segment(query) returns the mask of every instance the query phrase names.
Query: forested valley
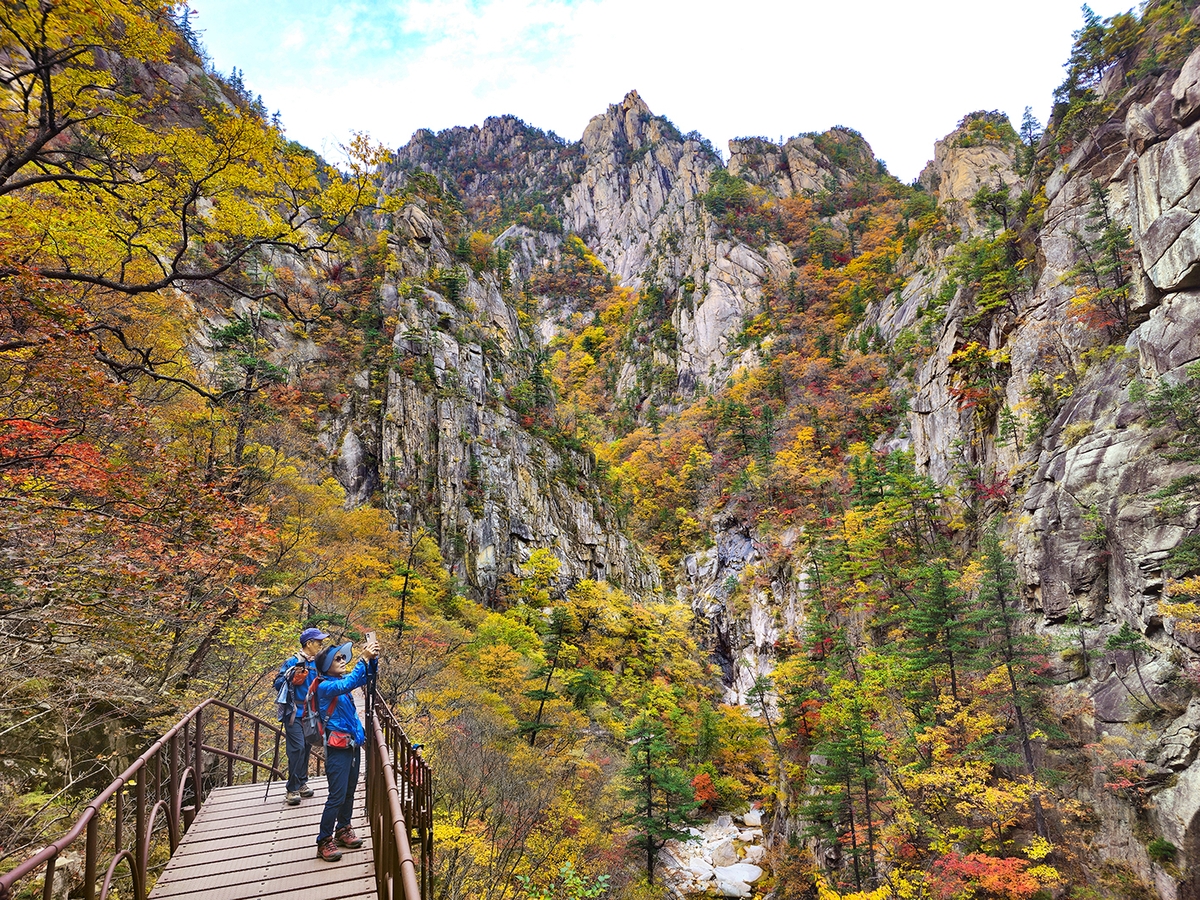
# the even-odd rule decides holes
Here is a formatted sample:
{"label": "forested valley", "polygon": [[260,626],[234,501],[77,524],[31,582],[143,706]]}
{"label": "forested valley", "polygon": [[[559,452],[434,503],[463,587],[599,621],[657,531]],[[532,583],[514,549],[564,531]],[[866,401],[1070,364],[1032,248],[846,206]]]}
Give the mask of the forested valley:
{"label": "forested valley", "polygon": [[[868,900],[1099,900],[1200,897],[1200,13],[1195,0],[1156,0],[1107,20],[1085,8],[1049,122],[969,110],[913,185],[894,178],[858,131],[842,126],[781,141],[740,137],[725,158],[697,132],[684,133],[632,90],[571,142],[507,115],[388,149],[356,137],[335,166],[292,140],[238,72],[215,72],[183,6],[160,0],[8,0],[0,11],[0,743],[0,872],[47,844],[165,727],[210,695],[272,716],[271,678],[310,624],[349,640],[381,634],[380,690],[434,769],[436,900],[565,900],[707,896]],[[704,826],[724,836],[705,857],[682,841]],[[713,873],[731,862],[758,874],[732,885]]]}

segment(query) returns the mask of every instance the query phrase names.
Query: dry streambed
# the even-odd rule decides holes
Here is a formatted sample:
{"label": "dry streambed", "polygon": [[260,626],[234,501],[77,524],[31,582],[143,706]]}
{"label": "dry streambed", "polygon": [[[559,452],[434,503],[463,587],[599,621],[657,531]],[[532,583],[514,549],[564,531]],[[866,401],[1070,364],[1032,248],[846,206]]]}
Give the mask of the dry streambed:
{"label": "dry streambed", "polygon": [[692,838],[683,842],[669,841],[660,856],[666,882],[676,896],[685,897],[699,895],[740,898],[748,898],[754,895],[754,884],[765,874],[761,865],[767,849],[762,844],[761,814],[756,808],[741,815],[723,815],[702,828],[691,828]]}

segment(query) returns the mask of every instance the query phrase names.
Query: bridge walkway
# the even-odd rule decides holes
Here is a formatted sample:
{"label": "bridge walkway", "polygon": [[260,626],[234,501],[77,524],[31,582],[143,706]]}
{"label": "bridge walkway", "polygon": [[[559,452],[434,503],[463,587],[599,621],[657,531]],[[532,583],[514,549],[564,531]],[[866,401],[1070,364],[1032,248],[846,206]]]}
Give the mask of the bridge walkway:
{"label": "bridge walkway", "polygon": [[353,826],[365,844],[331,864],[317,858],[315,840],[328,789],[318,763],[310,782],[315,795],[294,808],[284,804],[284,773],[280,767],[283,736],[276,723],[214,698],[203,701],[150,746],[121,775],[91,801],[66,832],[0,876],[0,897],[68,896],[90,900],[283,900],[288,895],[306,900],[420,900],[432,897],[433,808],[432,771],[383,700],[374,690],[365,698],[356,697],[366,724],[368,739],[355,800]]}
{"label": "bridge walkway", "polygon": [[365,844],[358,850],[343,850],[342,860],[333,864],[317,859],[315,840],[328,788],[322,775],[311,780],[315,795],[294,808],[284,804],[284,785],[276,780],[267,794],[264,784],[247,784],[216,788],[207,799],[151,892],[150,900],[255,900],[287,896],[309,900],[373,900],[378,896],[373,845],[365,810],[365,779],[360,778],[356,794],[353,827]]}

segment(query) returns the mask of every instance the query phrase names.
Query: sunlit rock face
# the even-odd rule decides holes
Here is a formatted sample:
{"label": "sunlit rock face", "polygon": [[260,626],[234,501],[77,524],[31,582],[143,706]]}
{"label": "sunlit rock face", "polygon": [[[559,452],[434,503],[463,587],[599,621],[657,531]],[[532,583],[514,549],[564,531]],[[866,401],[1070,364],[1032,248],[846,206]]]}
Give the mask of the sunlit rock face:
{"label": "sunlit rock face", "polygon": [[[917,242],[899,261],[902,287],[867,309],[862,326],[890,345],[918,326],[933,297],[945,295],[926,353],[895,377],[908,399],[908,418],[876,448],[911,449],[917,470],[946,485],[965,467],[993,474],[1005,488],[993,511],[1007,514],[1006,548],[1017,565],[1024,606],[1059,647],[1081,640],[1096,649],[1127,624],[1148,642],[1141,674],[1161,711],[1152,730],[1126,684],[1130,661],[1112,656],[1085,668],[1064,651],[1049,662],[1063,684],[1050,704],[1083,703],[1063,721],[1079,742],[1115,741],[1155,767],[1161,782],[1148,821],[1195,866],[1200,715],[1180,672],[1196,663],[1199,640],[1157,611],[1168,585],[1161,568],[1167,553],[1198,527],[1194,506],[1171,518],[1158,514],[1152,495],[1187,469],[1161,452],[1164,434],[1149,425],[1130,388],[1139,379],[1177,378],[1200,354],[1200,56],[1194,54],[1180,73],[1152,75],[1124,88],[1109,118],[1057,157],[1033,202],[1040,203],[1029,279],[982,332],[969,323],[969,297],[961,286],[951,291],[951,252],[963,240],[987,239],[1004,225],[973,200],[982,188],[1014,203],[1039,186],[1019,172],[1020,142],[964,125],[938,142],[920,181],[957,234],[949,243]],[[718,178],[733,176],[776,199],[817,196],[861,166],[877,166],[865,141],[845,129],[780,141],[748,137],[731,142],[728,168],[698,135],[683,135],[633,91],[591,121],[579,142],[568,143],[507,117],[437,135],[420,133],[397,154],[393,187],[421,168],[456,184],[467,210],[535,197],[555,226],[531,217],[500,235],[518,283],[557,260],[569,235],[579,235],[619,285],[662,292],[673,331],[672,344],[620,360],[616,391],[634,394],[635,406],[677,407],[761,359],[733,340],[761,304],[764,286],[796,270],[786,247],[767,241],[751,247],[717,228],[704,197]],[[379,457],[399,467],[378,476],[403,521],[407,501],[400,485],[438,483],[441,544],[466,543],[459,564],[468,582],[484,591],[534,547],[547,542],[568,561],[569,577],[611,577],[633,587],[656,587],[658,576],[623,537],[614,517],[574,478],[590,461],[532,436],[496,393],[516,378],[512,360],[552,339],[571,315],[587,309],[584,298],[539,298],[536,320],[525,328],[491,275],[469,279],[469,313],[440,295],[401,303],[396,352],[429,356],[429,385],[402,374],[388,376]],[[807,575],[800,533],[772,534],[773,547],[738,517],[718,513],[711,523],[711,547],[686,556],[672,586],[703,622],[730,702],[744,703],[755,679],[772,673],[780,647],[803,639]],[[1071,314],[1082,241],[1098,188],[1106,192],[1106,213],[1132,233],[1129,307],[1123,344],[1099,354],[1097,335]],[[982,434],[957,397],[952,355],[973,339],[1005,360],[1001,404],[1026,409],[1041,377],[1071,381],[1038,432],[1002,439],[996,428]],[[1093,783],[1079,789],[1103,816],[1091,853],[1124,867],[1169,900],[1193,896],[1200,887],[1168,876],[1129,835],[1128,811]],[[416,205],[396,216],[397,253],[407,274],[454,264],[435,223]],[[340,434],[334,445],[342,478],[360,479],[372,440]],[[640,366],[674,387],[670,399],[640,390],[633,374]],[[475,498],[479,475],[490,486],[481,507]],[[835,214],[826,224],[840,231],[847,224]]]}

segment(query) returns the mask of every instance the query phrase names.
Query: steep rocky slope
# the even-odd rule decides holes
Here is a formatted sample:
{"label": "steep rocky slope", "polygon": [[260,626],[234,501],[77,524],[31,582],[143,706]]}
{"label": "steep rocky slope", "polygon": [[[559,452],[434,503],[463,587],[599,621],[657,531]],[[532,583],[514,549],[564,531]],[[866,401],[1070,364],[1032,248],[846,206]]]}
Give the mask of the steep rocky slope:
{"label": "steep rocky slope", "polygon": [[[1151,801],[1137,807],[1103,789],[1101,774],[1082,779],[1076,795],[1100,814],[1087,852],[1132,874],[1163,898],[1191,897],[1200,889],[1187,871],[1199,854],[1200,705],[1185,674],[1196,662],[1197,638],[1157,609],[1168,590],[1162,560],[1200,525],[1195,503],[1166,512],[1153,496],[1189,468],[1163,455],[1164,432],[1149,423],[1137,386],[1181,377],[1200,356],[1200,275],[1196,191],[1200,175],[1200,53],[1181,68],[1128,78],[1107,77],[1097,88],[1102,119],[1070,142],[1043,139],[1039,169],[1011,128],[992,133],[985,115],[938,142],[920,181],[957,237],[923,237],[906,247],[897,269],[903,286],[868,306],[847,343],[871,339],[889,347],[926,348],[893,376],[893,389],[908,396],[907,413],[876,449],[912,449],[917,469],[944,486],[969,474],[980,487],[979,512],[1005,514],[1026,607],[1059,648],[1083,643],[1083,658],[1061,649],[1050,662],[1059,686],[1051,694],[1075,745],[1110,745],[1145,763]],[[614,577],[640,589],[657,583],[587,484],[588,457],[534,437],[501,393],[536,370],[537,344],[569,329],[572,315],[590,309],[583,294],[534,295],[535,308],[517,311],[515,295],[563,262],[567,236],[577,235],[619,284],[660,298],[659,340],[619,348],[613,387],[646,422],[649,409],[673,412],[762,360],[762,344],[739,345],[735,338],[798,266],[787,245],[769,236],[752,241],[717,222],[712,193],[730,175],[770,198],[820,197],[877,166],[866,142],[844,130],[794,138],[779,145],[758,137],[734,141],[727,169],[698,135],[683,136],[633,92],[591,121],[581,140],[571,145],[508,117],[435,135],[422,132],[396,154],[387,184],[398,192],[424,170],[458,193],[474,227],[498,230],[508,272],[469,274],[454,296],[413,282],[458,266],[440,222],[414,199],[397,215],[393,244],[401,282],[385,289],[399,365],[386,376],[378,438],[382,483],[401,520],[409,516],[407,492],[437,484],[438,533],[470,583],[485,593],[522,558],[523,548],[550,544],[568,561],[567,577]],[[743,702],[756,677],[772,672],[779,644],[804,636],[808,575],[796,529],[767,539],[734,511],[719,511],[710,524],[711,547],[687,555],[677,575],[677,594],[703,617],[724,670],[729,699]],[[1079,279],[1098,190],[1106,216],[1132,233],[1128,301],[1120,322],[1101,324],[1078,313]],[[971,240],[992,241],[1022,201],[1036,206],[1018,239],[1031,249],[1028,282],[1015,282],[1005,302],[981,316],[975,289],[955,277],[955,248]],[[988,407],[965,403],[961,352],[974,344],[987,354]],[[1140,661],[1117,652],[1091,662],[1085,648],[1104,648],[1126,626],[1144,640]],[[1173,866],[1161,865],[1131,833],[1159,835],[1179,850]],[[341,440],[342,472],[354,471],[358,438]],[[1154,710],[1127,687],[1134,663]],[[847,213],[830,211],[824,225],[850,235]],[[424,385],[405,359],[429,367]]]}
{"label": "steep rocky slope", "polygon": [[[428,217],[419,204],[408,204],[397,214],[391,247],[399,264],[398,283],[383,286],[384,312],[395,316],[391,365],[382,389],[380,445],[381,475],[388,486],[385,493],[401,521],[430,518],[431,503],[438,516],[429,523],[467,583],[485,597],[537,547],[551,547],[562,560],[567,581],[610,578],[633,589],[646,590],[657,585],[657,575],[622,534],[591,478],[593,462],[588,452],[552,429],[534,430],[523,403],[537,404],[537,349],[495,275],[454,266],[441,223]],[[443,293],[419,284],[432,273],[442,278]],[[512,395],[527,388],[536,396],[513,403]]]}
{"label": "steep rocky slope", "polygon": [[[667,119],[654,115],[635,90],[592,120],[578,143],[564,146],[510,118],[488,119],[481,128],[453,129],[435,136],[423,131],[397,153],[393,184],[415,169],[431,172],[456,186],[468,210],[508,206],[520,212],[512,217],[537,232],[543,243],[553,243],[558,232],[580,235],[618,281],[631,287],[654,287],[669,306],[671,323],[679,337],[668,359],[657,363],[674,368],[676,393],[691,397],[697,384],[709,387],[722,382],[738,356],[730,341],[759,303],[764,278],[785,273],[791,264],[781,246],[769,246],[761,252],[720,234],[698,197],[709,188],[709,175],[722,167],[714,149],[697,134],[682,135]],[[475,161],[486,148],[493,148],[492,162],[507,174],[484,173]],[[544,231],[545,222],[534,211],[540,206],[554,219],[552,231]],[[503,202],[495,198],[498,183],[516,188]],[[531,233],[509,231],[499,239],[506,244],[520,233],[527,242]],[[504,217],[483,216],[478,221],[485,226]],[[623,388],[638,388],[626,377]],[[546,316],[554,317],[558,310],[544,309]],[[434,154],[431,145],[449,148]]]}
{"label": "steep rocky slope", "polygon": [[[1027,607],[1058,647],[1105,648],[1125,626],[1142,638],[1140,673],[1152,708],[1129,685],[1135,660],[1118,652],[1093,663],[1064,648],[1055,660],[1054,703],[1075,739],[1147,762],[1141,770],[1152,786],[1148,803],[1128,804],[1103,787],[1103,774],[1078,795],[1095,807],[1102,820],[1087,851],[1104,864],[1122,866],[1161,897],[1193,897],[1199,889],[1187,866],[1200,850],[1196,759],[1200,744],[1200,707],[1186,673],[1196,665],[1196,634],[1160,612],[1158,602],[1169,596],[1163,561],[1200,524],[1195,503],[1167,511],[1155,496],[1190,468],[1163,453],[1164,432],[1148,423],[1137,385],[1186,380],[1185,368],[1200,358],[1200,300],[1195,289],[1195,206],[1190,199],[1199,178],[1195,89],[1200,54],[1192,54],[1180,73],[1172,72],[1127,86],[1107,79],[1113,114],[1056,165],[1046,181],[1044,223],[1036,233],[1039,277],[981,333],[970,322],[969,296],[959,285],[932,336],[933,352],[913,366],[908,424],[891,446],[912,446],[919,467],[944,483],[966,469],[1003,482],[1010,497],[1004,504]],[[764,560],[751,531],[736,523],[718,532],[716,548],[688,559],[683,590],[716,625],[716,645],[729,663],[731,694],[743,697],[756,676],[771,671],[776,643],[803,632],[804,574],[792,563],[775,568],[768,588],[754,591],[746,614],[731,616],[724,602],[728,577]],[[1122,344],[1105,352],[1102,331],[1071,312],[1095,189],[1105,191],[1109,216],[1133,234],[1127,333]],[[1016,175],[1018,145],[996,141],[972,147],[960,131],[941,141],[922,179],[966,236],[988,230],[969,203],[981,188],[1038,189],[1037,181]],[[923,249],[907,260],[907,286],[868,310],[864,325],[894,344],[914,328],[948,279],[947,252]],[[995,373],[1002,406],[1021,418],[1026,438],[1005,439],[994,416],[982,434],[978,410],[960,403],[962,378],[951,357],[972,340],[980,340],[1007,371]],[[1176,868],[1150,859],[1146,835],[1159,835],[1180,850]],[[783,153],[757,155],[775,188]],[[1034,412],[1046,416],[1041,428],[1027,428]],[[1057,388],[1036,409],[1048,381]]]}

